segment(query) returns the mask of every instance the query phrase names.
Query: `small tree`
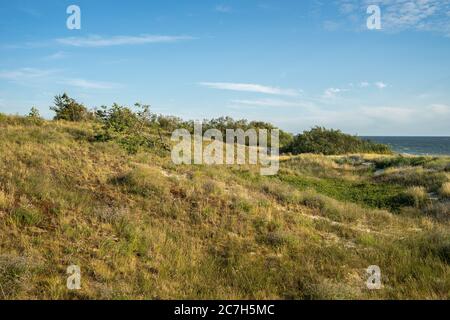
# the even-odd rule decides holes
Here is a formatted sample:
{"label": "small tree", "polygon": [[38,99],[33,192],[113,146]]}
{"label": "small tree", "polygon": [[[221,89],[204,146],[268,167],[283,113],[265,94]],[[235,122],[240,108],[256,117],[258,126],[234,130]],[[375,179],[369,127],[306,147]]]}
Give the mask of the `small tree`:
{"label": "small tree", "polygon": [[37,119],[41,119],[41,117],[40,113],[38,109],[34,107],[33,106],[30,110],[30,111],[28,115],[29,118]]}
{"label": "small tree", "polygon": [[49,108],[56,113],[55,120],[80,121],[88,119],[89,114],[88,110],[84,106],[68,96],[65,92],[63,95],[59,95],[55,96],[54,102],[54,106]]}
{"label": "small tree", "polygon": [[34,107],[32,107],[27,117],[31,122],[37,125],[38,125],[42,124],[43,120],[40,114],[38,109]]}

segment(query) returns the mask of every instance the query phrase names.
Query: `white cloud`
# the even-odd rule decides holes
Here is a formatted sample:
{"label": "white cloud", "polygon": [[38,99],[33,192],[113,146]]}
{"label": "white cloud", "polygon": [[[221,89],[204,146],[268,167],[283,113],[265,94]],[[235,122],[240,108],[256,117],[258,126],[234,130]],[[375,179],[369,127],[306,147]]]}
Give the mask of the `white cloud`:
{"label": "white cloud", "polygon": [[58,83],[75,87],[86,89],[113,89],[122,86],[116,83],[94,81],[78,78],[64,78],[61,74],[61,70],[47,70],[32,68],[19,68],[21,69],[6,71],[0,71],[0,79],[4,79],[21,85],[30,85],[34,86],[37,85],[41,86],[44,82],[50,80],[54,83]]}
{"label": "white cloud", "polygon": [[0,78],[12,81],[22,81],[26,80],[39,79],[47,77],[57,72],[56,70],[46,70],[31,68],[21,68],[19,69],[7,71],[0,71]]}
{"label": "white cloud", "polygon": [[261,107],[311,107],[311,105],[307,103],[303,102],[294,101],[290,101],[275,99],[260,99],[256,100],[232,100],[231,102],[236,105],[239,106],[249,106],[254,107],[252,106]]}
{"label": "white cloud", "polygon": [[66,53],[62,51],[57,51],[59,52],[56,52],[52,54],[45,57],[46,60],[57,60],[62,59],[66,57]]}
{"label": "white cloud", "polygon": [[299,95],[300,91],[291,89],[284,89],[273,87],[266,86],[258,84],[240,83],[211,82],[201,82],[200,85],[205,86],[211,88],[222,90],[239,91],[248,92],[252,92],[276,95],[295,96]]}
{"label": "white cloud", "polygon": [[230,6],[222,4],[215,6],[215,11],[223,13],[229,13],[233,10],[232,9]]}
{"label": "white cloud", "polygon": [[365,82],[361,82],[360,85],[360,87],[365,88],[365,87],[369,87],[370,85],[370,83],[363,81]]}
{"label": "white cloud", "polygon": [[432,113],[439,115],[450,115],[450,107],[449,105],[439,104],[434,104],[429,107],[429,108]]}
{"label": "white cloud", "polygon": [[450,121],[450,105],[442,104],[435,104],[421,107],[384,106],[362,107],[340,110],[318,107],[300,111],[294,115],[279,114],[281,115],[270,120],[285,127],[293,132],[297,132],[315,125],[326,126],[324,127],[341,129],[345,132],[354,134],[369,135],[450,135],[448,124]]}
{"label": "white cloud", "polygon": [[138,45],[156,43],[170,43],[185,40],[191,40],[194,38],[187,36],[175,36],[153,35],[142,35],[138,36],[121,36],[103,37],[99,36],[79,37],[74,37],[60,38],[55,40],[60,44],[77,47],[106,47],[110,46],[131,45]]}
{"label": "white cloud", "polygon": [[63,81],[62,82],[62,83],[75,87],[86,89],[113,89],[119,87],[119,85],[115,83],[103,82],[91,81],[83,79],[67,79]]}
{"label": "white cloud", "polygon": [[336,98],[338,94],[344,91],[343,89],[337,88],[329,88],[324,91],[323,97],[329,99]]}
{"label": "white cloud", "polygon": [[383,82],[379,81],[380,82],[376,82],[375,85],[377,88],[382,89],[386,88],[387,86],[388,85]]}

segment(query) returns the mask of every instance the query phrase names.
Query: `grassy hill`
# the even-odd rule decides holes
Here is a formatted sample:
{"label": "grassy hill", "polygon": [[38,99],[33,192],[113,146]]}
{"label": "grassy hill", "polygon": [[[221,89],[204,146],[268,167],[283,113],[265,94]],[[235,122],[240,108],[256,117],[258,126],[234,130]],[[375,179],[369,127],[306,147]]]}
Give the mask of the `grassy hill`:
{"label": "grassy hill", "polygon": [[[307,154],[283,157],[279,176],[263,177],[255,166],[174,166],[167,151],[161,148],[148,148],[132,154],[113,140],[101,141],[95,139],[98,124],[93,122],[33,121],[28,118],[1,116],[0,121],[0,299],[169,299],[188,298],[255,299],[426,298],[447,299],[450,295],[450,174],[450,158],[404,157],[393,155],[364,155],[324,156]],[[383,289],[370,291],[366,287],[366,267],[377,264],[381,268]],[[80,291],[69,291],[66,287],[66,268],[73,264],[80,265],[82,274]]]}

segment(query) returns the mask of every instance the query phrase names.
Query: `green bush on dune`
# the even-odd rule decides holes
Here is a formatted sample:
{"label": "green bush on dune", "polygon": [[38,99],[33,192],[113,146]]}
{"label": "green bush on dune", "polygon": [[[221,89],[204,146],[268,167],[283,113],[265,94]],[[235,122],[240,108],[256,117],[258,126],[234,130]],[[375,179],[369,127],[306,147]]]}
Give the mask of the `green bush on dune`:
{"label": "green bush on dune", "polygon": [[339,130],[328,129],[316,126],[309,131],[305,131],[301,134],[297,135],[291,143],[282,150],[285,152],[289,152],[293,154],[309,153],[329,155],[336,155],[352,153],[373,153],[388,154],[392,152],[389,147],[383,144],[379,144],[368,140],[364,140],[356,136],[354,136],[343,133]]}
{"label": "green bush on dune", "polygon": [[91,116],[86,107],[68,96],[65,92],[63,95],[59,95],[55,97],[54,102],[54,106],[49,108],[56,113],[54,120],[62,120],[71,121],[75,122],[89,119]]}

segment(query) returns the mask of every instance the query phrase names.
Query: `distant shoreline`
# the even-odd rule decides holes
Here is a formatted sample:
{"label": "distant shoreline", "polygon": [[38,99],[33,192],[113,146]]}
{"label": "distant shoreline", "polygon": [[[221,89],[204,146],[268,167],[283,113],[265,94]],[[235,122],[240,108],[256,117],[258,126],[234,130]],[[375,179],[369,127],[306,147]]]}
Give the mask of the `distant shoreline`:
{"label": "distant shoreline", "polygon": [[389,145],[395,153],[419,156],[450,156],[450,137],[446,136],[376,136],[361,136],[362,139],[372,140],[372,141]]}

